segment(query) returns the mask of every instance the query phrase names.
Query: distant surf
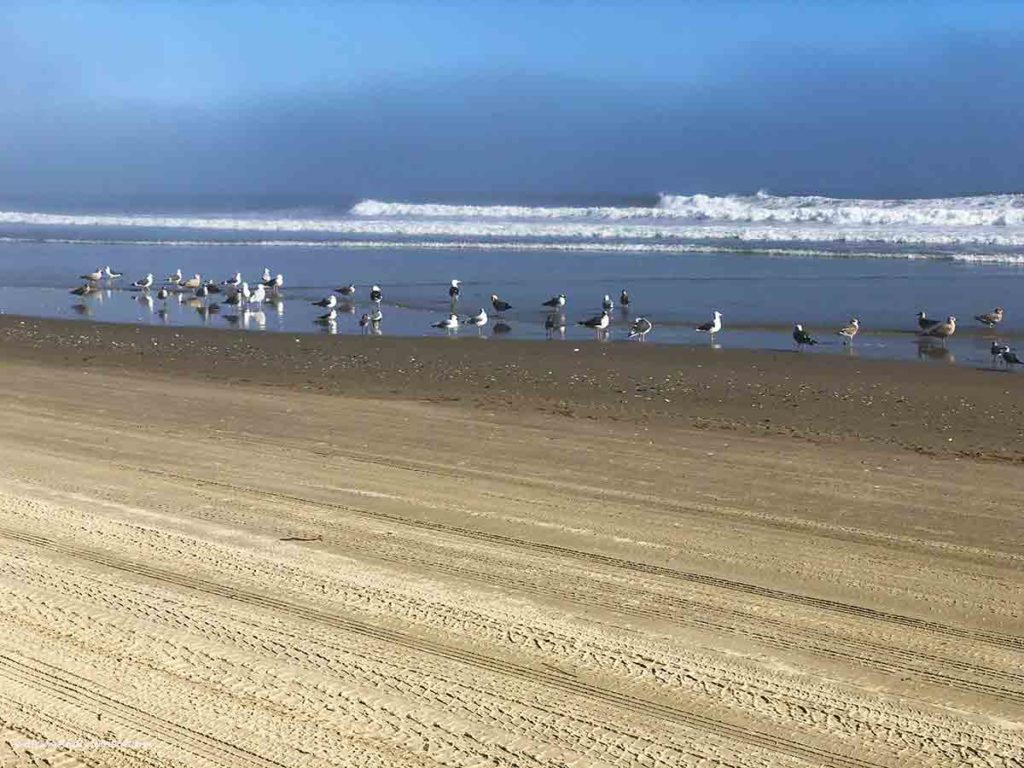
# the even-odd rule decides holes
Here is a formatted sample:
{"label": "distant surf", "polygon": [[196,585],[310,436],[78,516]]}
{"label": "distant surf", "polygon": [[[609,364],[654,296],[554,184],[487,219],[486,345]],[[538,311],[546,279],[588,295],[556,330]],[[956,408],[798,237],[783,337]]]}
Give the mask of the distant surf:
{"label": "distant surf", "polygon": [[225,214],[210,215],[114,214],[68,214],[21,211],[0,212],[0,235],[10,241],[28,238],[38,242],[131,242],[135,244],[220,245],[230,244],[271,245],[279,242],[362,247],[548,248],[558,250],[656,251],[731,250],[772,255],[932,258],[980,262],[1021,263],[1024,244],[1024,194],[1011,194],[925,199],[846,199],[817,196],[777,196],[761,192],[751,195],[661,195],[653,205],[581,206],[463,205],[362,200],[343,215],[310,216],[308,209],[291,215]]}

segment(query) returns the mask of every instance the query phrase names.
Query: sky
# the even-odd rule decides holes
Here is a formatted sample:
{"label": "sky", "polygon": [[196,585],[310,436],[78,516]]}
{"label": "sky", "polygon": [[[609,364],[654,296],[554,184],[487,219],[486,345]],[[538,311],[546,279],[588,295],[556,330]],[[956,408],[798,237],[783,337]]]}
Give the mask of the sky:
{"label": "sky", "polygon": [[616,2],[605,0],[284,3],[255,0],[208,2],[3,0],[0,34],[0,202],[55,206],[239,200],[301,205],[345,205],[358,198],[463,201],[611,200],[667,193],[815,193],[839,196],[918,197],[1024,191],[1024,66],[1024,4],[1004,2]]}

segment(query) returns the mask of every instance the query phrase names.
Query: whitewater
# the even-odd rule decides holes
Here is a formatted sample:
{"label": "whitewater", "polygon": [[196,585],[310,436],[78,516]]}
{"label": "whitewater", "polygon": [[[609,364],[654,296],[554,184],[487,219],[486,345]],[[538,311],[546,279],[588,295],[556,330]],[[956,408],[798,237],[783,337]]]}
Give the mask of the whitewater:
{"label": "whitewater", "polygon": [[131,241],[136,243],[267,244],[307,241],[356,247],[411,247],[550,248],[554,250],[685,251],[737,247],[747,253],[814,255],[851,255],[864,257],[953,258],[966,261],[1020,263],[1024,246],[1024,193],[928,199],[845,199],[816,196],[778,196],[761,192],[751,195],[663,195],[651,206],[561,206],[461,205],[363,200],[341,215],[227,213],[179,215],[0,211],[0,235],[9,239]]}

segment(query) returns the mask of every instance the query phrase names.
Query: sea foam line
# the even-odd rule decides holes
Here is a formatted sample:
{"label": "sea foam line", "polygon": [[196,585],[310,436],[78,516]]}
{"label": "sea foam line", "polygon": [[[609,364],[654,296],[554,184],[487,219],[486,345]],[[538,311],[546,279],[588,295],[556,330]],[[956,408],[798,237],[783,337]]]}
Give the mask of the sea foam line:
{"label": "sea foam line", "polygon": [[227,247],[357,249],[471,250],[490,251],[618,253],[631,254],[689,254],[712,253],[783,257],[854,259],[858,258],[955,261],[984,264],[1024,265],[1024,254],[996,253],[953,253],[897,251],[855,251],[825,250],[801,247],[759,247],[754,244],[700,244],[520,242],[477,241],[353,240],[201,240],[117,240],[111,239],[0,237],[0,244],[87,245],[157,247]]}

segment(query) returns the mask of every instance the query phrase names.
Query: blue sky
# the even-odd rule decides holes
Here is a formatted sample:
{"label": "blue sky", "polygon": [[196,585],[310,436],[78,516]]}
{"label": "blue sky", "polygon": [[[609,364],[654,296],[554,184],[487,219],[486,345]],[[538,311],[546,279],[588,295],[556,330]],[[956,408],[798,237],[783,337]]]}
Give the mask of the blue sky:
{"label": "blue sky", "polygon": [[1017,62],[1024,36],[1024,7],[1014,3],[576,2],[315,3],[227,2],[9,2],[0,29],[0,99],[0,198],[52,201],[220,196],[290,197],[300,201],[369,196],[398,198],[608,195],[769,190],[871,196],[934,195],[1023,190],[1024,68]]}

